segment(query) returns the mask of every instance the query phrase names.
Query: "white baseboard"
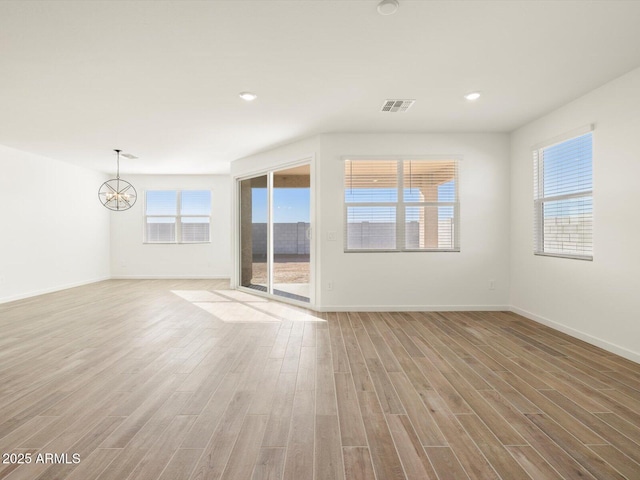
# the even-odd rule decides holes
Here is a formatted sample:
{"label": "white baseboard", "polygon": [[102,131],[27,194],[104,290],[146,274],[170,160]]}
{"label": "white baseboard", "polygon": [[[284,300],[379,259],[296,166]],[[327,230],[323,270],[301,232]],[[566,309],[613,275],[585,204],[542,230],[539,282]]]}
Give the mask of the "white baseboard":
{"label": "white baseboard", "polygon": [[67,284],[57,286],[44,289],[37,290],[8,297],[0,298],[0,304],[5,303],[11,302],[28,298],[41,295],[55,292],[77,287],[94,283],[111,279],[110,275],[98,278]]}
{"label": "white baseboard", "polygon": [[164,279],[186,280],[191,279],[229,279],[229,275],[114,275],[109,278],[114,279],[139,279],[143,280]]}
{"label": "white baseboard", "polygon": [[610,342],[557,322],[511,305],[510,311],[516,313],[536,322],[544,325],[579,339],[625,358],[634,362],[640,363],[640,353],[633,351]]}
{"label": "white baseboard", "polygon": [[321,306],[314,309],[320,312],[405,312],[410,311],[427,312],[450,311],[510,311],[510,307],[506,305],[351,305],[347,306],[343,305],[337,306]]}

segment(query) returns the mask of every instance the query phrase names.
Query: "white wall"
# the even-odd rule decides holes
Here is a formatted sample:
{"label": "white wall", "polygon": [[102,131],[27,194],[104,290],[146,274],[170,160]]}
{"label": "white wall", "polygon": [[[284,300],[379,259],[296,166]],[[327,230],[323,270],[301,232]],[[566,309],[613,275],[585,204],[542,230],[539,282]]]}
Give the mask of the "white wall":
{"label": "white wall", "polygon": [[[228,278],[231,272],[230,231],[230,177],[225,175],[126,175],[125,179],[133,184],[138,193],[138,201],[131,209],[123,212],[111,212],[111,273],[114,278]],[[197,244],[143,244],[144,210],[144,190],[161,190],[164,189],[212,189],[211,243]]]}
{"label": "white wall", "polygon": [[[319,198],[318,202],[321,258],[320,271],[320,305],[323,310],[484,309],[503,309],[508,305],[509,259],[509,189],[508,134],[330,134],[321,136],[319,171]],[[460,166],[460,212],[461,252],[343,253],[343,199],[344,165],[341,157],[346,155],[459,155],[463,157]],[[337,232],[337,241],[328,241],[327,232]],[[496,290],[489,290],[489,280],[495,280]],[[334,289],[327,289],[330,281]]]}
{"label": "white wall", "polygon": [[0,303],[109,278],[109,213],[100,203],[97,196],[98,188],[107,178],[104,174],[6,147],[0,145],[0,203],[3,207],[2,223],[0,229]]}
{"label": "white wall", "polygon": [[[640,361],[640,279],[640,213],[640,68],[515,131],[511,138],[511,279],[510,301],[515,311],[629,358]],[[594,209],[594,258],[592,262],[533,255],[533,212],[532,199],[533,177],[531,146],[589,123],[596,123],[593,135]]]}
{"label": "white wall", "polygon": [[[505,308],[508,304],[509,188],[508,135],[501,134],[325,134],[271,150],[232,163],[231,176],[238,176],[280,166],[285,163],[313,156],[312,210],[315,215],[315,248],[316,268],[313,274],[316,284],[315,307],[320,310],[484,309]],[[462,251],[457,253],[343,253],[343,155],[387,155],[459,155],[463,157],[460,176]],[[337,241],[329,241],[326,234],[331,231],[337,232]],[[489,290],[489,280],[496,282],[496,290]],[[333,290],[327,290],[328,282],[333,283]]]}
{"label": "white wall", "polygon": [[296,162],[310,158],[315,156],[319,149],[319,136],[315,136],[293,142],[237,160],[231,163],[231,177],[241,177],[264,172],[287,164]]}

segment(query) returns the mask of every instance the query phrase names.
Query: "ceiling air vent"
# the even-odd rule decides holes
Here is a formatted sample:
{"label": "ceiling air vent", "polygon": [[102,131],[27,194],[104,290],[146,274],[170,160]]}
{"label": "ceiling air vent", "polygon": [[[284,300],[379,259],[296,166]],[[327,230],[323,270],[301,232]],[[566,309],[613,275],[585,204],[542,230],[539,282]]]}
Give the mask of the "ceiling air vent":
{"label": "ceiling air vent", "polygon": [[382,112],[388,112],[392,113],[399,112],[405,112],[415,103],[415,99],[387,99],[384,103],[381,109]]}

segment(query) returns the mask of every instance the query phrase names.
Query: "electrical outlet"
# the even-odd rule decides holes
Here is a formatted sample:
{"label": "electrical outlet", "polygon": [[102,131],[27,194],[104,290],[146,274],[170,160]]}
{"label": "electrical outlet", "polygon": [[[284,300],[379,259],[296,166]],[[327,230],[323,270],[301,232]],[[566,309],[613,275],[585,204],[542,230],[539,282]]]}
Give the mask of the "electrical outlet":
{"label": "electrical outlet", "polygon": [[496,281],[494,280],[489,280],[489,290],[495,290],[496,286]]}
{"label": "electrical outlet", "polygon": [[335,231],[328,231],[327,234],[327,240],[330,241],[337,241],[337,232]]}
{"label": "electrical outlet", "polygon": [[334,285],[333,281],[329,281],[328,283],[327,281],[327,289],[328,291],[332,291],[334,287]]}

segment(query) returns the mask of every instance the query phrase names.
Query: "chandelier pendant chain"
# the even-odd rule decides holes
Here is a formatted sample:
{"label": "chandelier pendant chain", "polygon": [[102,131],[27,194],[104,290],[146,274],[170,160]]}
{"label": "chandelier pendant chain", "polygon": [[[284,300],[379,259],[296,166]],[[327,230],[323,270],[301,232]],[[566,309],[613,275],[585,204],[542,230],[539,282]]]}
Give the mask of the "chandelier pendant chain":
{"label": "chandelier pendant chain", "polygon": [[117,173],[116,177],[119,181],[120,176],[119,175],[119,164],[120,154],[120,150],[116,149],[117,157]]}

